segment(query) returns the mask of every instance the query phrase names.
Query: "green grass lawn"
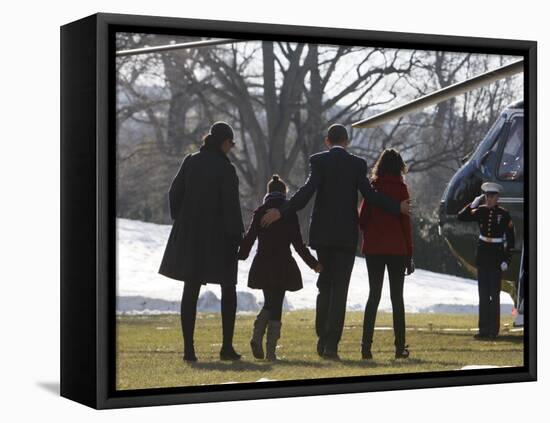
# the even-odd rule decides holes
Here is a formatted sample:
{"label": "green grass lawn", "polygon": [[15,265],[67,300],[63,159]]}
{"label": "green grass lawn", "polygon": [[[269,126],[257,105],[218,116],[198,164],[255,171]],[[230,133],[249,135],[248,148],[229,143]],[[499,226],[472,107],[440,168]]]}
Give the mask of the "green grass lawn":
{"label": "green grass lawn", "polygon": [[472,338],[478,317],[474,315],[407,314],[407,342],[410,346],[411,356],[408,360],[394,360],[394,353],[391,313],[378,313],[373,348],[374,360],[366,362],[360,359],[360,346],[363,312],[348,312],[343,336],[339,349],[342,362],[325,361],[317,356],[313,311],[294,311],[284,313],[282,332],[277,354],[281,361],[274,363],[254,359],[248,346],[254,315],[238,315],[234,346],[244,356],[240,362],[220,362],[219,355],[221,336],[220,314],[199,312],[195,335],[196,350],[199,362],[192,364],[182,362],[182,342],[179,315],[139,316],[117,316],[117,390],[183,386],[257,381],[262,378],[273,380],[301,379],[420,372],[459,369],[466,365],[523,366],[523,332],[508,331],[504,324],[511,326],[512,316],[502,316],[501,337],[492,341],[477,341]]}

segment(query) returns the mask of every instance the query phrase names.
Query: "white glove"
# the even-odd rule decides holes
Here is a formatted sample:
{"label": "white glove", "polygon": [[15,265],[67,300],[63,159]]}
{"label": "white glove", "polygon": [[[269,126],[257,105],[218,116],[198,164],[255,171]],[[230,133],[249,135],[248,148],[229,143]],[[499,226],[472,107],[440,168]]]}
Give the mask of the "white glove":
{"label": "white glove", "polygon": [[480,195],[473,200],[470,206],[472,208],[477,208],[480,204],[481,202],[484,198],[484,194]]}
{"label": "white glove", "polygon": [[508,268],[508,264],[506,262],[502,262],[500,266],[501,269],[504,273]]}

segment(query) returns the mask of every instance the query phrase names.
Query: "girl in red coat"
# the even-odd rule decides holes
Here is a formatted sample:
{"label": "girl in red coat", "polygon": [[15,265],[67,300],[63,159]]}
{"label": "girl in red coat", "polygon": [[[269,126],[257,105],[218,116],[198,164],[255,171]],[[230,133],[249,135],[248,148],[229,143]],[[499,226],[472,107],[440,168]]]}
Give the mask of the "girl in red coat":
{"label": "girl in red coat", "polygon": [[[396,358],[407,358],[409,354],[405,340],[405,316],[403,296],[404,276],[414,272],[412,236],[410,217],[406,215],[395,216],[374,205],[369,204],[363,200],[360,211],[360,227],[363,232],[362,252],[366,258],[370,289],[364,316],[364,322],[362,344],[362,359],[372,359],[371,347],[376,316],[382,290],[385,267],[388,269],[393,316],[393,323],[395,338]],[[386,149],[381,154],[372,171],[371,183],[376,190],[399,201],[409,199],[409,194],[403,176],[406,171],[406,166],[400,154],[394,149]]]}
{"label": "girl in red coat", "polygon": [[276,360],[275,352],[277,341],[280,337],[282,309],[285,291],[296,291],[302,288],[302,280],[300,271],[290,249],[290,243],[307,265],[319,273],[322,267],[304,244],[300,231],[298,219],[295,213],[264,228],[261,225],[261,219],[268,209],[281,207],[286,201],[287,185],[275,174],[268,184],[268,191],[263,203],[254,212],[253,217],[247,232],[241,243],[238,255],[239,260],[246,260],[257,237],[258,247],[250,269],[248,280],[248,287],[255,289],[262,289],[264,296],[264,304],[254,323],[253,334],[250,343],[254,358],[264,358],[263,343],[263,338],[266,331],[266,358],[272,361]]}

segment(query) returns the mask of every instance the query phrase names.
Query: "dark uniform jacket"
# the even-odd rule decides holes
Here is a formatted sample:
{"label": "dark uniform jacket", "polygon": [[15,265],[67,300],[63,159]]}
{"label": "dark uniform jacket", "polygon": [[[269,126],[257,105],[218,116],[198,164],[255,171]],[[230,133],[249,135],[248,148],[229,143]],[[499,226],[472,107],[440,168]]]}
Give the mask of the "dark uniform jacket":
{"label": "dark uniform jacket", "polygon": [[235,169],[227,157],[220,149],[202,146],[199,152],[189,155],[185,158],[177,175],[172,183],[169,193],[169,201],[171,217],[174,221],[160,268],[159,273],[171,278],[187,282],[198,283],[237,284],[237,252],[244,230],[239,199],[239,183]]}
{"label": "dark uniform jacket", "polygon": [[322,152],[311,156],[309,161],[310,171],[307,181],[280,210],[283,216],[293,213],[304,208],[315,193],[315,201],[311,217],[309,236],[309,247],[316,249],[325,247],[345,249],[355,251],[358,239],[358,190],[372,204],[376,205],[395,215],[400,215],[400,202],[377,192],[373,189],[367,177],[367,165],[365,160],[347,152],[344,148],[334,147],[328,151]]}
{"label": "dark uniform jacket", "polygon": [[296,291],[303,288],[301,274],[297,264],[292,255],[290,248],[291,244],[307,265],[314,269],[318,263],[303,242],[297,215],[292,213],[265,228],[261,226],[261,218],[269,208],[278,208],[286,201],[283,194],[277,193],[267,194],[263,205],[255,210],[248,230],[241,243],[238,258],[243,260],[247,258],[257,237],[258,240],[257,251],[251,266],[248,278],[248,287],[258,289],[278,289]]}
{"label": "dark uniform jacket", "polygon": [[482,205],[476,208],[471,208],[469,203],[465,208],[460,211],[457,218],[462,221],[474,221],[479,223],[480,235],[490,238],[504,238],[505,242],[495,243],[489,243],[479,238],[476,259],[477,266],[494,267],[499,267],[502,262],[510,263],[511,259],[511,251],[514,247],[515,243],[515,235],[513,222],[508,211],[502,207],[498,205],[492,208]]}

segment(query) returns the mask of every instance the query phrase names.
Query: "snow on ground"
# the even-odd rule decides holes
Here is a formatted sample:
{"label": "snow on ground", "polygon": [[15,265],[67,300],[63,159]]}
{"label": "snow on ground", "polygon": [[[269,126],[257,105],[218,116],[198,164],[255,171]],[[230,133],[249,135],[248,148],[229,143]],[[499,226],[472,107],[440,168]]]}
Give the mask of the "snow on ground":
{"label": "snow on ground", "polygon": [[[126,219],[117,219],[117,312],[133,314],[178,313],[183,283],[170,279],[158,274],[158,270],[170,230],[170,225],[162,225]],[[473,280],[418,269],[411,275],[406,277],[404,295],[407,312],[477,313],[477,282]],[[286,310],[315,308],[317,275],[295,254],[295,258],[301,270],[304,286],[299,292],[287,292],[285,306]],[[368,277],[364,258],[357,256],[351,280],[347,304],[348,310],[363,310],[368,296]],[[248,260],[239,262],[238,286],[238,309],[242,312],[253,312],[258,310],[262,302],[261,291],[248,289],[246,285],[248,272],[254,255],[255,246]],[[199,311],[218,311],[220,307],[220,288],[215,285],[202,286],[198,307]],[[387,273],[379,309],[385,311],[391,311]],[[513,305],[511,297],[505,293],[501,293],[502,313],[510,313]]]}
{"label": "snow on ground", "polygon": [[509,366],[505,366],[485,365],[467,365],[456,370],[472,370],[487,369],[500,368],[507,367],[511,367]]}

